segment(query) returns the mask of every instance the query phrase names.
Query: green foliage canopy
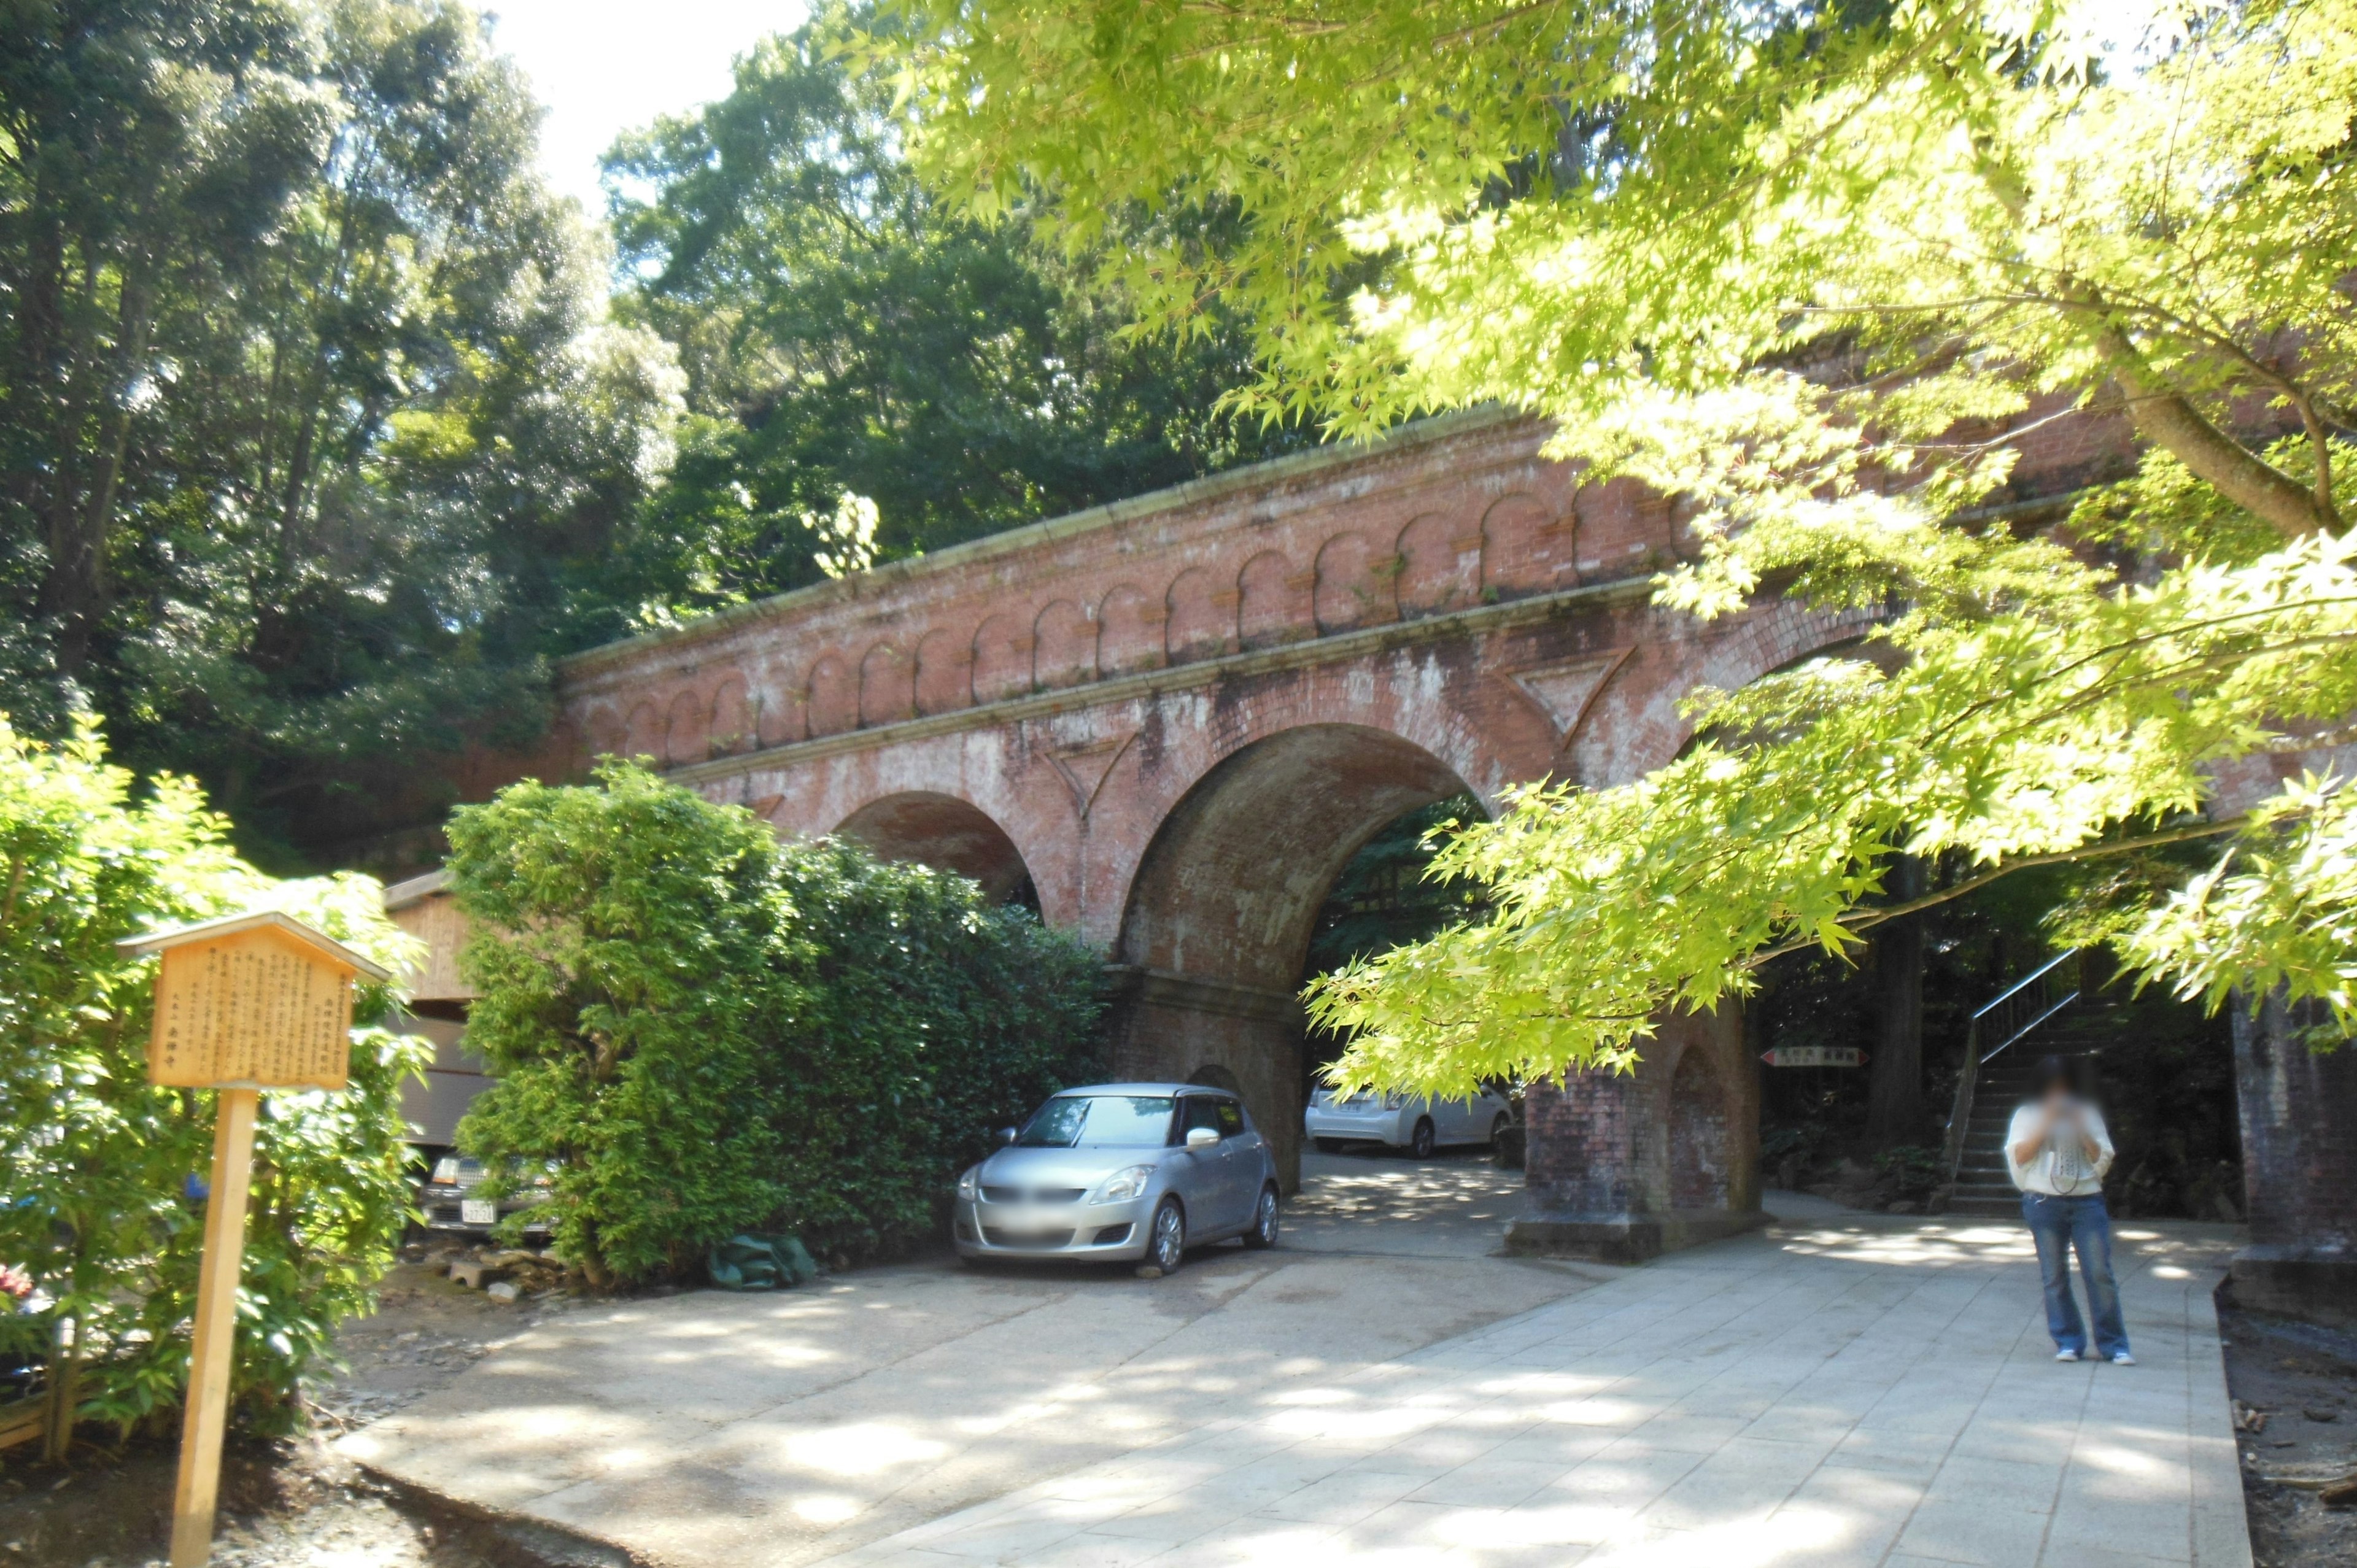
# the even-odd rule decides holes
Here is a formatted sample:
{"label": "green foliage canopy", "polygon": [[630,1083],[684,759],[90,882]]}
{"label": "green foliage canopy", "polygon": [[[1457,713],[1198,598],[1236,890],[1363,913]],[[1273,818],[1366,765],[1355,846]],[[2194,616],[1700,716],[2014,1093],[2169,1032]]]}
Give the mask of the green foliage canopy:
{"label": "green foliage canopy", "polygon": [[[358,875],[275,884],[231,854],[223,824],[188,780],[166,777],[135,799],[129,773],[107,764],[94,727],[52,748],[0,725],[0,1261],[27,1275],[36,1294],[20,1305],[0,1298],[0,1350],[53,1356],[52,1375],[71,1379],[78,1414],[128,1429],[169,1417],[185,1389],[201,1236],[201,1202],[184,1185],[209,1171],[213,1095],[149,1086],[145,1068],[155,961],[124,957],[113,944],[149,929],[263,906],[282,908],[399,972],[415,961],[417,944],[385,919],[379,885]],[[342,1093],[268,1094],[258,1126],[231,1387],[245,1412],[268,1428],[293,1423],[300,1375],[331,1353],[334,1325],[368,1308],[410,1211],[399,1086],[426,1060],[426,1045],[380,1027],[393,999],[385,986],[363,983],[356,999],[350,1087]]]}
{"label": "green foliage canopy", "polygon": [[533,166],[537,110],[511,66],[490,52],[478,15],[454,0],[28,0],[0,24],[0,700],[36,732],[60,734],[81,708],[102,712],[126,760],[197,774],[250,844],[354,833],[388,805],[386,761],[445,754],[469,736],[528,739],[543,721],[540,668],[566,563],[597,553],[666,467],[680,385],[671,352],[654,335],[606,318],[605,252],[575,209],[545,190]]}
{"label": "green foliage canopy", "polygon": [[1295,445],[1294,432],[1232,421],[1218,409],[1223,392],[1250,377],[1252,349],[1239,322],[1214,311],[1185,342],[1133,335],[1120,296],[1012,226],[983,226],[937,200],[909,166],[885,85],[852,75],[834,52],[850,20],[835,8],[791,35],[766,39],[738,62],[733,91],[718,101],[624,138],[607,159],[627,314],[678,348],[692,408],[676,468],[620,552],[581,575],[567,634],[587,640],[612,638],[660,618],[818,581],[824,523],[848,493],[875,502],[878,556],[903,556],[1170,484]]}
{"label": "green foliage canopy", "polygon": [[549,1216],[561,1251],[600,1284],[689,1268],[713,1243],[747,1230],[795,1230],[815,1248],[873,1251],[928,1231],[948,1180],[987,1147],[987,1135],[1084,1071],[1097,968],[1091,953],[1018,910],[987,906],[972,882],[917,865],[880,864],[853,845],[779,843],[767,826],[739,808],[716,806],[630,765],[605,764],[594,788],[521,784],[453,819],[452,887],[475,928],[460,961],[479,993],[468,1038],[500,1077],[461,1123],[460,1140],[508,1178],[553,1165]]}
{"label": "green foliage canopy", "polygon": [[[1252,315],[1265,371],[1247,401],[1361,434],[1421,410],[1495,399],[1556,418],[1555,451],[1680,496],[1700,558],[1663,578],[1662,603],[1706,618],[1738,614],[1765,593],[1877,613],[1895,672],[1821,666],[1695,700],[1706,740],[1653,777],[1587,793],[1541,788],[1461,837],[1434,869],[1486,881],[1496,917],[1327,978],[1312,997],[1320,1022],[1359,1032],[1343,1079],[1448,1090],[1487,1072],[1626,1064],[1661,1010],[1739,994],[1764,956],[1809,942],[1839,952],[1895,907],[1875,902],[1894,854],[1956,856],[1984,876],[2052,859],[2104,859],[2070,930],[2110,939],[2140,972],[2209,1001],[2280,983],[2357,1026],[2351,810],[2337,773],[2298,780],[2254,809],[2217,805],[2221,766],[2332,744],[2352,706],[2352,564],[2343,532],[2356,425],[2357,4],[2305,0],[2121,7],[2054,0],[1911,0],[1868,5],[1240,0],[905,0],[905,33],[869,45],[896,78],[930,176],[978,213],[1012,213],[1079,252],[1135,231],[1135,212],[1227,204],[1237,215],[1217,243],[1124,242],[1109,266],[1154,321],[1180,328],[1211,300]],[[2008,499],[2020,441],[2050,419],[2118,412],[2146,443],[2135,472],[2089,470],[2067,548],[1973,510]],[[2138,847],[2210,836],[2219,856],[2195,879]]]}

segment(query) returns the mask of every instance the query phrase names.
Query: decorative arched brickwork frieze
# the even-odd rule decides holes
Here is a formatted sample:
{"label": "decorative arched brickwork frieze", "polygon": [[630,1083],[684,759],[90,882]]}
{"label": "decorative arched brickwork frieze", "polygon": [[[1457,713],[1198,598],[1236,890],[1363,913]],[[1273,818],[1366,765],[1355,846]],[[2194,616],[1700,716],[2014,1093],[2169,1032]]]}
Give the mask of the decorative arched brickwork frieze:
{"label": "decorative arched brickwork frieze", "polygon": [[1577,581],[1574,549],[1577,529],[1559,525],[1547,505],[1536,496],[1518,492],[1501,497],[1485,510],[1482,522],[1481,571],[1484,594],[1493,599],[1549,591]]}
{"label": "decorative arched brickwork frieze", "polygon": [[633,706],[627,722],[622,755],[633,760],[643,757],[660,760],[663,752],[663,739],[661,718],[652,702],[642,701]]}
{"label": "decorative arched brickwork frieze", "polygon": [[1236,593],[1208,567],[1192,566],[1178,574],[1167,593],[1166,650],[1168,662],[1176,664],[1218,656],[1229,650],[1234,634]]}
{"label": "decorative arched brickwork frieze", "polygon": [[919,714],[932,715],[957,711],[971,705],[973,699],[973,638],[958,629],[938,628],[928,633],[917,646],[915,681],[915,705]]}
{"label": "decorative arched brickwork frieze", "polygon": [[862,658],[859,674],[859,721],[861,727],[876,727],[906,720],[915,715],[912,660],[897,643],[889,639],[874,644]]}
{"label": "decorative arched brickwork frieze", "polygon": [[1398,619],[1396,557],[1387,549],[1378,549],[1364,533],[1352,531],[1334,534],[1320,546],[1317,558],[1313,608],[1318,630],[1323,635]]}
{"label": "decorative arched brickwork frieze", "polygon": [[975,703],[984,704],[1025,693],[1032,687],[1032,639],[1028,618],[1019,619],[1012,614],[994,614],[984,621],[974,636],[973,691]]}
{"label": "decorative arched brickwork frieze", "polygon": [[724,676],[715,693],[710,712],[708,735],[710,751],[716,755],[735,755],[752,749],[758,743],[755,717],[748,697],[747,682],[741,675],[732,671]]}
{"label": "decorative arched brickwork frieze", "polygon": [[813,737],[843,733],[857,727],[859,719],[858,671],[842,655],[831,650],[821,657],[812,668],[806,700],[809,729]]}
{"label": "decorative arched brickwork frieze", "polygon": [[1124,582],[1106,592],[1098,609],[1098,665],[1101,675],[1112,676],[1157,668],[1164,662],[1164,626],[1168,612],[1164,606],[1137,585]]}
{"label": "decorative arched brickwork frieze", "polygon": [[1478,600],[1481,541],[1477,526],[1434,511],[1415,518],[1399,532],[1394,553],[1397,558],[1396,600],[1403,617],[1414,618],[1444,614],[1469,607]]}
{"label": "decorative arched brickwork frieze", "polygon": [[666,711],[662,759],[666,766],[678,767],[704,760],[708,751],[709,710],[702,698],[693,688],[675,693]]}
{"label": "decorative arched brickwork frieze", "polygon": [[1297,572],[1289,560],[1280,552],[1264,551],[1248,560],[1238,574],[1237,634],[1240,646],[1247,650],[1269,647],[1314,635],[1316,629],[1311,602],[1314,575]]}
{"label": "decorative arched brickwork frieze", "polygon": [[1034,685],[1039,689],[1060,689],[1087,682],[1096,677],[1096,624],[1082,607],[1070,599],[1055,599],[1041,609],[1034,620]]}
{"label": "decorative arched brickwork frieze", "polygon": [[600,703],[588,709],[583,724],[591,760],[625,755],[627,737],[627,724],[611,704]]}

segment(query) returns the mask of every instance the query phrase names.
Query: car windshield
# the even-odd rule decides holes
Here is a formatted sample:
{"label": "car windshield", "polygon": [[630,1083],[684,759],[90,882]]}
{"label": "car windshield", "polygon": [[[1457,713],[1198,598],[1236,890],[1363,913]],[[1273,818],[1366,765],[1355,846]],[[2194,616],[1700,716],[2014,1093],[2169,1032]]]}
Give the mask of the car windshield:
{"label": "car windshield", "polygon": [[1060,1096],[1048,1101],[1028,1122],[1017,1138],[1017,1145],[1032,1147],[1114,1146],[1161,1146],[1167,1142],[1174,1100],[1167,1096],[1107,1095]]}

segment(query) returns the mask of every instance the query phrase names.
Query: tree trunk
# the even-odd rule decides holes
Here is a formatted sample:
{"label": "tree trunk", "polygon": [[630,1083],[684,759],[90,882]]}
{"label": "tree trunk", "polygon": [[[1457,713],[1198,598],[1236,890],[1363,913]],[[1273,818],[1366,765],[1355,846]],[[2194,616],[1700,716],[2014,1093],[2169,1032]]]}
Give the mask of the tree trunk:
{"label": "tree trunk", "polygon": [[[1923,918],[1921,914],[1891,921],[1877,929],[1874,944],[1878,1002],[1878,1043],[1869,1069],[1869,1103],[1866,1135],[1877,1151],[1911,1141],[1919,1133],[1922,1116],[1921,1085]],[[1920,897],[1925,889],[1925,870],[1921,858],[1903,854],[1895,864],[1889,894],[1895,903]]]}

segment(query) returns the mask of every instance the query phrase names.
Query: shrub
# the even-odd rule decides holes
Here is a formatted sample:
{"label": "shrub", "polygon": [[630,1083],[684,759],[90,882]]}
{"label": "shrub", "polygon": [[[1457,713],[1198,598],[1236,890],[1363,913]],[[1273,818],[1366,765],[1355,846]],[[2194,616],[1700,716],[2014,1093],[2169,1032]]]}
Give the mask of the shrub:
{"label": "shrub", "polygon": [[714,804],[626,764],[605,765],[592,788],[521,784],[452,820],[452,889],[475,928],[460,962],[478,993],[468,1037],[499,1078],[461,1123],[460,1141],[506,1182],[551,1165],[547,1219],[561,1252],[600,1285],[686,1270],[715,1242],[748,1229],[795,1231],[819,1248],[875,1251],[926,1230],[953,1173],[985,1146],[991,1131],[1085,1069],[1097,965],[1090,952],[1017,910],[992,908],[971,881],[920,866],[884,864],[844,843],[781,843],[748,812]]}
{"label": "shrub", "polygon": [[[155,961],[121,956],[114,942],[148,929],[261,906],[282,908],[398,970],[413,961],[415,944],[383,918],[380,887],[364,876],[275,883],[236,858],[193,784],[167,777],[135,801],[130,774],[107,764],[94,726],[53,748],[27,741],[0,722],[0,1262],[26,1274],[34,1291],[15,1311],[0,1307],[0,1350],[56,1358],[50,1371],[70,1392],[78,1415],[128,1429],[170,1416],[185,1386],[201,1229],[201,1198],[190,1181],[210,1170],[213,1095],[149,1086],[145,1067]],[[356,1030],[350,1089],[341,1094],[268,1094],[258,1126],[232,1386],[244,1415],[273,1430],[293,1424],[300,1375],[328,1351],[336,1322],[368,1308],[409,1211],[398,1101],[402,1077],[423,1069],[425,1045],[366,1026]],[[383,1016],[393,999],[383,986],[362,986],[355,1016],[364,1025]]]}

